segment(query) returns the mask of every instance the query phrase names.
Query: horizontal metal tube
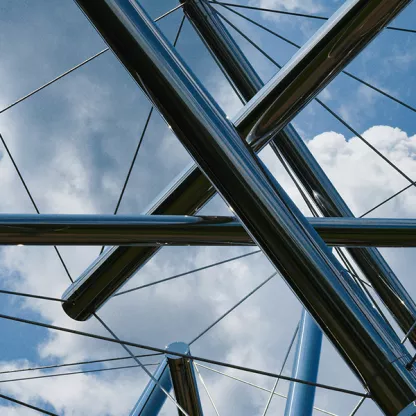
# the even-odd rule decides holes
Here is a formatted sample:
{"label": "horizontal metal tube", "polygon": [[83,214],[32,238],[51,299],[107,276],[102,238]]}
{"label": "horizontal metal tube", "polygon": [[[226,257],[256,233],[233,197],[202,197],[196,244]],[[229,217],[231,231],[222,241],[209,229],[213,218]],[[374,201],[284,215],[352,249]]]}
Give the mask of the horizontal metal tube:
{"label": "horizontal metal tube", "polygon": [[[218,59],[219,63],[232,80],[239,91],[246,99],[252,98],[255,92],[259,91],[263,86],[261,81],[211,6],[203,0],[188,0],[184,6],[185,12],[207,46]],[[292,169],[308,193],[326,217],[353,217],[353,214],[313,156],[304,142],[300,137],[293,126],[289,124],[283,129],[271,140],[270,144],[275,151],[280,153]],[[358,266],[372,285],[374,289],[403,331],[406,334],[416,320],[416,305],[393,271],[378,250],[374,248],[349,248],[348,251]],[[410,340],[416,348],[416,330],[410,333]],[[367,246],[384,246],[380,242],[373,244],[361,244]],[[322,238],[328,243],[327,239],[321,234]]]}
{"label": "horizontal metal tube", "polygon": [[[158,248],[124,247],[115,246],[97,258],[84,273],[80,276],[68,293],[68,302],[65,309],[69,316],[78,320],[86,320],[109,299],[114,292],[124,283],[157,252]],[[169,215],[184,214],[193,215],[200,209],[215,195],[215,189],[208,180],[196,166],[191,166],[186,171],[163,195],[147,213]],[[118,37],[118,33],[114,33],[112,38],[106,35],[106,40],[114,50],[123,48]],[[112,29],[106,27],[106,16],[102,15],[100,20],[94,20],[100,32]],[[253,150],[258,151],[267,143],[263,141],[254,139],[249,143]],[[89,0],[76,0],[80,7],[87,10]],[[123,63],[131,73],[136,73],[131,63],[124,60]],[[353,43],[358,40],[350,33],[345,33],[345,38]],[[372,37],[362,36],[359,42],[369,41]],[[352,58],[359,50],[352,48],[349,54]],[[141,81],[138,76],[133,75],[139,84],[142,85]],[[394,6],[396,0],[391,2],[392,10],[396,10]],[[244,118],[240,116],[239,123],[243,125]],[[354,16],[349,14],[350,19],[354,22]],[[391,11],[390,18],[395,16]],[[387,0],[379,2],[385,4]],[[339,66],[338,71],[343,68]]]}
{"label": "horizontal metal tube", "polygon": [[[255,244],[235,217],[212,216],[174,216],[152,215],[128,216],[91,215],[0,214],[0,245],[102,245],[151,246],[155,247],[168,245],[225,246],[236,245],[251,246]],[[319,234],[326,244],[333,246],[356,247],[416,247],[416,219],[336,218],[308,218],[309,223]]]}
{"label": "horizontal metal tube", "polygon": [[[342,217],[349,218],[355,216],[342,198],[312,154],[291,125],[279,133],[279,139],[271,144],[272,148],[280,153],[290,165],[294,172],[301,182],[307,192],[316,203],[323,215],[327,217]],[[406,334],[416,320],[416,306],[413,300],[378,250],[374,248],[349,248],[348,251],[358,266],[373,286],[378,295],[400,326]],[[409,337],[412,344],[416,346],[416,334],[414,331]],[[369,229],[363,232],[373,233]],[[373,246],[381,247],[382,245],[374,244]]]}
{"label": "horizontal metal tube", "polygon": [[222,112],[192,75],[140,6],[127,0],[104,0],[91,2],[78,0],[87,14],[134,77],[138,77],[175,133],[240,219],[254,240],[277,268],[352,369],[367,387],[375,401],[387,415],[395,416],[416,398],[415,371],[409,371],[404,367],[410,360],[410,356],[397,337],[372,309],[363,302],[351,278],[283,190],[263,165],[251,152]]}

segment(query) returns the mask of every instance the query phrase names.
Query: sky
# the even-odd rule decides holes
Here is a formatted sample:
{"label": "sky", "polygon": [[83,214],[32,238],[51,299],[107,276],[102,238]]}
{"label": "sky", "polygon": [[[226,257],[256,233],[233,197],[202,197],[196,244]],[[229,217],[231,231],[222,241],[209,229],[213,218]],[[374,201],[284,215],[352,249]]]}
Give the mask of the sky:
{"label": "sky", "polygon": [[[0,4],[0,130],[41,213],[112,214],[151,105],[110,51],[5,112],[1,109],[106,47],[104,43],[72,0],[2,0]],[[112,299],[100,311],[100,315],[121,339],[162,347],[174,341],[189,341],[275,271],[261,253],[246,258]],[[301,305],[278,274],[192,346],[193,354],[278,373],[301,312]],[[405,180],[313,100],[294,120],[294,125],[356,216],[360,215],[407,184]],[[9,379],[40,375],[36,372],[0,375],[0,392],[63,415],[128,415],[149,379],[140,368],[119,370],[42,379],[4,382]],[[410,177],[416,179],[416,125],[414,113],[341,74],[318,96]],[[1,371],[84,360],[125,356],[125,351],[117,345],[0,319]],[[118,213],[141,214],[192,160],[156,112],[153,114]],[[352,72],[415,107],[416,47],[415,34],[385,30],[347,68]],[[0,247],[0,288],[60,298],[70,282],[52,247]],[[126,289],[254,250],[246,248],[164,248],[125,285]],[[190,25],[186,22],[176,50],[231,118],[242,106]],[[201,373],[221,415],[262,415],[268,393],[202,368]],[[94,319],[79,324],[65,316],[59,303],[1,295],[0,313],[17,316],[103,335],[108,335]],[[0,213],[34,213],[34,209],[4,148],[0,145]],[[301,45],[322,25],[322,21],[242,9],[237,10]],[[361,391],[362,387],[329,342],[324,337],[318,382]],[[297,49],[237,16],[217,8],[283,66]],[[245,5],[330,16],[343,1],[315,0],[234,0]],[[411,295],[416,296],[416,286],[412,271],[416,268],[415,249],[383,249],[382,252]],[[373,217],[415,218],[416,190],[411,189],[372,213]],[[97,256],[101,247],[59,247],[72,278],[76,278]],[[317,389],[315,405],[340,416],[349,415],[359,399],[344,394]],[[230,28],[230,32],[266,83],[278,69]],[[260,155],[273,174],[307,216],[305,204],[269,148]],[[142,5],[154,19],[177,5],[177,0],[141,0]],[[171,41],[174,37],[183,12],[177,11],[157,24]],[[274,379],[217,367],[221,371],[270,389]],[[414,29],[416,6],[412,3],[392,24]],[[30,416],[34,412],[2,400],[0,414]],[[218,196],[201,211],[205,214],[227,215],[227,208]],[[382,415],[375,405],[367,400],[356,415]],[[285,400],[274,397],[268,414],[283,415]],[[216,415],[201,384],[200,391],[205,415]],[[162,415],[175,415],[174,405],[167,400]],[[132,363],[124,361],[83,368],[113,367]],[[276,391],[286,395],[289,384],[281,380]],[[47,371],[51,374],[82,369],[82,367]],[[292,355],[283,374],[291,374]],[[142,361],[155,364],[158,358],[150,357]]]}

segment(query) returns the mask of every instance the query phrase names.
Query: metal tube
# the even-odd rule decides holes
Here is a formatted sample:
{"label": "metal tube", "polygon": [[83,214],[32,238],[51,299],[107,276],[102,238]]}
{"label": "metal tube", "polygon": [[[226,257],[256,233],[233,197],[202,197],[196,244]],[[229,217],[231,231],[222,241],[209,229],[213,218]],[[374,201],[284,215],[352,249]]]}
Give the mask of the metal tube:
{"label": "metal tube", "polygon": [[[263,86],[262,82],[252,68],[244,55],[216,14],[214,9],[203,0],[188,0],[183,9],[207,46],[217,57],[219,62],[223,69],[240,89],[240,93],[248,99],[252,98],[252,92],[260,90]],[[290,166],[310,196],[314,200],[324,216],[331,217],[353,217],[354,215],[337,191],[294,128],[290,123],[271,140],[272,150],[279,151]],[[416,305],[392,270],[377,249],[365,248],[348,249],[356,263],[372,285],[383,302],[403,331],[407,333],[412,323],[416,321]],[[416,347],[416,333],[412,333],[410,340]],[[380,2],[379,7],[389,7],[394,5],[385,3]],[[363,244],[363,246],[383,246],[378,244]],[[346,38],[353,33],[345,33]],[[325,236],[321,234],[327,243]]]}
{"label": "metal tube", "polygon": [[276,133],[288,124],[300,110],[311,101],[363,48],[408,4],[411,0],[348,0],[331,17],[269,82],[253,97],[236,118],[235,125],[243,136],[250,142],[265,143]]}
{"label": "metal tube", "polygon": [[[292,126],[288,126],[279,136],[279,140],[272,144],[272,148],[279,151],[288,162],[310,196],[314,199],[324,216],[337,217],[353,217],[354,215],[328,178],[321,167]],[[350,248],[348,251],[356,263],[371,283],[381,299],[403,331],[406,334],[416,319],[416,304],[401,283],[378,250],[374,248]],[[410,337],[412,344],[416,346],[416,334],[412,333]]]}
{"label": "metal tube", "polygon": [[[158,247],[167,245],[230,246],[238,245],[251,246],[255,244],[236,217],[214,216],[145,215],[133,216],[90,215],[0,214],[0,245],[113,245]],[[347,218],[336,217],[332,218],[308,218],[308,222],[318,233],[327,245],[349,247],[416,247],[416,219],[381,219]]]}
{"label": "metal tube", "polygon": [[[191,360],[176,356],[169,352],[159,365],[154,374],[155,379],[169,392],[173,386],[177,402],[187,413],[190,416],[202,416],[202,409],[199,397],[198,389],[193,367]],[[150,380],[135,406],[129,416],[157,416],[165,402],[167,397],[154,380]],[[190,354],[189,345],[182,342],[173,342],[166,347],[166,350],[173,351],[183,354]],[[179,416],[183,416],[179,409]]]}
{"label": "metal tube", "polygon": [[414,372],[406,370],[405,365],[410,361],[410,357],[398,338],[362,300],[349,276],[297,208],[263,165],[251,152],[210,96],[188,71],[186,65],[177,55],[140,6],[127,0],[104,0],[98,1],[77,0],[82,8],[133,76],[140,81],[178,137],[240,219],[254,240],[277,268],[359,378],[366,385],[376,402],[386,414],[394,416],[415,399],[416,385]]}
{"label": "metal tube", "polygon": [[[158,248],[126,247],[112,247],[110,250],[98,257],[80,277],[68,293],[68,303],[66,311],[72,318],[79,320],[87,319],[108,300],[115,291],[123,284],[157,252]],[[198,168],[192,166],[170,187],[147,213],[152,214],[184,214],[193,215],[216,193],[214,188]],[[383,280],[388,281],[389,272],[393,279],[394,275],[384,261],[384,268],[378,267],[370,257],[363,263],[369,273],[375,276],[381,268]],[[397,311],[398,314],[410,314],[413,320],[412,304],[406,295],[399,298],[404,301],[409,311]],[[247,97],[260,86],[258,77],[254,76],[252,88],[247,87],[247,91],[242,91],[243,95]],[[247,69],[247,74],[242,81],[235,81],[241,89],[243,84],[248,84],[249,77],[253,76],[253,70]],[[258,141],[252,141],[251,146],[255,151],[259,151],[265,143]],[[344,38],[354,42],[354,37],[347,31]],[[235,42],[232,51],[240,57],[243,55],[237,52]],[[226,58],[231,59],[233,54],[229,53]],[[248,67],[249,63],[245,63],[244,68]],[[232,73],[228,67],[223,68]],[[364,35],[361,40],[368,38]],[[396,287],[401,283],[395,282]],[[395,298],[389,294],[390,299]],[[351,51],[350,56],[355,55]],[[379,256],[381,262],[383,257]],[[416,312],[413,318],[416,319]],[[82,0],[78,2],[82,5]]]}
{"label": "metal tube", "polygon": [[[167,397],[165,393],[160,389],[154,380],[150,380],[130,414],[130,416],[157,416],[165,402]],[[172,383],[167,358],[164,358],[159,365],[153,375],[156,380],[162,385],[165,390],[169,392],[172,387]]]}
{"label": "metal tube", "polygon": [[236,90],[240,92],[245,101],[249,100],[263,87],[263,83],[234,40],[213,9],[206,1],[200,0],[179,0],[184,4],[183,9],[198,34],[218,63],[223,68],[229,79],[234,85]]}
{"label": "metal tube", "polygon": [[[175,396],[177,401],[183,409],[187,412],[189,416],[202,416],[203,414],[193,364],[191,360],[183,357],[176,356],[170,353],[166,355],[170,371]],[[186,354],[190,352],[188,344],[180,342],[169,344],[168,350]],[[181,411],[178,416],[182,416]]]}
{"label": "metal tube", "polygon": [[[304,309],[302,312],[299,328],[297,344],[292,373],[292,377],[316,383],[318,374],[320,355],[322,340],[322,332],[308,312]],[[311,416],[313,411],[313,407],[315,395],[315,386],[310,386],[297,383],[291,383],[286,404],[284,416]]]}

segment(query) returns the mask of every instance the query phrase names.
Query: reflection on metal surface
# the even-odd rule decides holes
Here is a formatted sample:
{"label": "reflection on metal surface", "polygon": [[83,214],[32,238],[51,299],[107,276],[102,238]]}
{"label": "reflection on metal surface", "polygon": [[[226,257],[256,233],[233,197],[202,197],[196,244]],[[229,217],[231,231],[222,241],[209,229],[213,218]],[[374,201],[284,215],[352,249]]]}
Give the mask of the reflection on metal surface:
{"label": "reflection on metal surface", "polygon": [[[113,247],[106,253],[98,257],[94,262],[79,278],[72,288],[68,297],[69,301],[65,309],[68,314],[75,319],[85,320],[109,299],[114,292],[123,284],[157,252],[157,248],[123,247]],[[197,167],[192,166],[186,172],[157,202],[147,213],[151,214],[183,214],[194,215],[215,193],[215,189]],[[94,23],[102,34],[106,30],[108,18],[112,19],[109,13],[118,14],[120,10],[116,4],[112,4],[99,19],[94,17]],[[106,36],[106,40],[115,51],[124,49],[127,56],[128,52],[123,45],[123,36],[119,37],[115,32],[112,37]],[[121,59],[123,63],[132,74],[141,86],[141,80],[134,68],[136,57],[132,57],[129,61]],[[88,0],[77,0],[78,4],[89,14],[99,12],[93,8],[89,8]],[[367,266],[368,273],[372,271],[374,275],[377,270],[370,258],[368,262],[361,262]],[[250,144],[254,150],[258,151],[265,143],[258,141],[254,141]],[[257,88],[258,80],[253,82],[253,87],[243,95],[248,96],[255,87]],[[134,38],[129,39],[132,34],[125,33],[128,43]],[[350,34],[346,33],[344,37],[348,38]],[[244,83],[247,83],[248,77],[245,77]],[[394,14],[390,14],[388,18],[392,18]],[[251,69],[248,75],[252,75]],[[355,55],[351,51],[351,56]],[[416,318],[416,313],[412,321]]]}
{"label": "reflection on metal surface", "polygon": [[[189,416],[202,416],[202,412],[197,385],[194,372],[194,368],[191,360],[173,355],[169,352],[165,357],[156,370],[153,377],[169,392],[173,387],[177,403],[186,411]],[[150,380],[135,406],[129,416],[157,416],[165,402],[167,397],[154,381]],[[188,344],[181,342],[173,342],[166,347],[166,350],[173,351],[183,354],[189,354],[190,352]],[[178,408],[179,416],[183,416],[182,412]]]}
{"label": "reflection on metal surface", "polygon": [[[168,245],[229,246],[239,245],[251,247],[254,243],[239,221],[236,217],[217,216],[144,215],[134,216],[90,215],[0,214],[0,245],[114,245],[156,247]],[[329,246],[363,247],[416,247],[416,219],[369,219],[336,217],[334,218],[308,218],[309,223]]]}
{"label": "reflection on metal surface", "polygon": [[416,397],[415,371],[406,371],[405,365],[411,358],[398,338],[377,314],[363,302],[350,277],[331,253],[323,241],[259,160],[252,153],[222,112],[192,75],[140,6],[127,0],[105,0],[97,1],[78,0],[79,4],[132,75],[140,81],[178,137],[240,219],[254,240],[277,268],[358,377],[369,390],[375,401],[387,415],[396,415]]}
{"label": "reflection on metal surface", "polygon": [[[217,58],[219,63],[238,88],[241,95],[250,100],[253,96],[253,91],[257,92],[264,86],[252,67],[216,14],[213,8],[207,6],[206,2],[199,0],[189,0],[186,4],[184,9],[209,49]],[[280,152],[308,193],[320,209],[323,215],[329,217],[353,217],[353,214],[330,181],[292,125],[289,124],[271,140],[271,145],[274,151]],[[348,251],[364,274],[371,283],[383,302],[403,331],[407,333],[412,323],[416,321],[416,305],[397,277],[376,248],[355,248]],[[392,7],[394,3],[379,2],[378,7]],[[412,333],[410,340],[416,347],[416,333]],[[261,144],[261,140],[256,140],[252,143],[257,149]],[[345,40],[354,33],[347,30],[345,34]],[[375,244],[361,244],[367,246],[382,246],[379,242]],[[318,66],[315,71],[322,71],[323,67]],[[355,50],[351,54],[348,59],[359,51]],[[370,15],[376,13],[375,9]]]}
{"label": "reflection on metal surface", "polygon": [[[306,310],[303,310],[299,326],[298,338],[292,373],[292,377],[316,383],[318,374],[320,354],[322,341],[322,332],[313,319]],[[285,416],[312,416],[313,408],[316,387],[291,382],[285,409]]]}
{"label": "reflection on metal surface", "polygon": [[[189,416],[202,416],[203,414],[199,396],[193,363],[190,359],[176,356],[171,353],[166,355],[170,371],[175,396],[177,401],[183,409],[187,412]],[[188,354],[190,352],[188,343],[176,342],[170,344],[166,349],[184,354]],[[178,416],[182,416],[181,411]]]}
{"label": "reflection on metal surface", "polygon": [[181,0],[184,5],[184,11],[192,24],[214,58],[220,66],[222,66],[230,81],[234,84],[235,88],[242,96],[245,101],[249,100],[262,88],[263,84],[261,80],[238,46],[213,9],[206,1],[200,0]]}
{"label": "reflection on metal surface", "polygon": [[[288,126],[279,134],[279,140],[272,143],[272,147],[280,153],[286,159],[308,193],[317,204],[324,216],[353,218],[353,214],[300,137],[292,126]],[[349,253],[372,285],[405,334],[416,319],[416,306],[413,300],[378,250],[373,248],[349,248]],[[416,346],[416,333],[409,338]]]}
{"label": "reflection on metal surface", "polygon": [[299,111],[327,85],[410,1],[411,0],[348,0],[340,8],[310,39],[270,81],[258,92],[242,110],[237,118],[235,125],[244,137],[248,137],[248,141],[267,142],[271,136],[279,131],[289,123]]}

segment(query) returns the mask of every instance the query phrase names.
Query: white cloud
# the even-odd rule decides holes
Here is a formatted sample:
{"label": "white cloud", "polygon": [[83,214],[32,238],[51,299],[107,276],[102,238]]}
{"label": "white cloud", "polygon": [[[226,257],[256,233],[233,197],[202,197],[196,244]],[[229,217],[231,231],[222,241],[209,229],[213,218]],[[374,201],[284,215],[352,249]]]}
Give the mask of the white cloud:
{"label": "white cloud", "polygon": [[301,12],[316,13],[320,12],[323,8],[319,0],[318,1],[314,0],[251,0],[250,4],[258,7],[279,10],[296,11]]}
{"label": "white cloud", "polygon": [[[2,129],[43,212],[109,212],[113,209],[148,108],[135,94],[136,86],[109,55],[96,66],[96,72],[79,72],[44,92],[42,105],[30,101],[1,117]],[[269,275],[273,269],[260,254],[252,257],[111,300],[99,312],[121,338],[161,347],[172,341],[191,339]],[[277,372],[281,366],[285,351],[300,314],[300,305],[282,280],[277,276],[191,347],[194,353],[216,359]],[[148,379],[140,370],[121,370],[114,372],[2,384],[6,393],[40,406],[47,400],[63,415],[119,415],[129,412]],[[326,132],[310,140],[308,146],[355,212],[359,214],[406,184],[403,179],[355,138],[347,139],[338,133]],[[165,128],[155,124],[150,137],[145,138],[122,209],[133,214],[139,212],[189,159],[185,151]],[[68,280],[52,248],[8,247],[1,249],[2,287],[59,297],[68,285]],[[165,277],[242,253],[242,249],[192,248],[169,248],[163,250],[127,284],[126,288]],[[51,359],[63,362],[126,355],[119,346],[74,335],[50,331],[48,336],[38,347],[40,363]],[[221,414],[252,415],[263,410],[269,395],[202,369],[202,373]],[[389,126],[377,126],[364,133],[365,137],[415,179],[415,137]],[[0,158],[1,193],[0,210],[4,212],[33,212],[7,156]],[[78,324],[66,317],[59,304],[32,300],[21,302],[22,314],[34,313],[44,321],[95,333],[108,334],[93,320]],[[329,344],[325,342],[319,381],[350,388],[360,388],[358,383]],[[320,13],[324,8],[317,0],[258,0],[250,4],[271,8],[314,13]],[[98,248],[61,248],[72,275],[76,278],[99,252]],[[232,116],[240,104],[229,88],[216,77],[208,77],[207,85],[226,112]],[[414,216],[415,191],[411,190],[378,211],[377,216]],[[270,150],[265,150],[262,156],[279,181],[306,214],[305,206],[290,180]],[[355,399],[318,390],[317,405],[341,414],[354,407]],[[7,88],[0,98],[5,105],[17,96],[18,78],[12,76],[19,63],[9,61]],[[229,373],[269,388],[273,385],[273,379],[221,369]],[[204,210],[211,213],[225,212],[226,208],[218,198]],[[38,364],[19,360],[3,363],[2,368],[20,368]],[[33,414],[19,408],[0,408],[0,412],[19,415]],[[285,401],[276,398],[273,402],[275,414],[282,414]],[[411,291],[416,290],[408,272],[401,275]],[[214,414],[201,388],[206,415]],[[174,414],[173,405],[167,401],[165,414]],[[281,382],[278,391],[286,392],[288,384]],[[402,268],[411,263],[407,256],[401,263]],[[47,61],[45,53],[40,53],[39,62]],[[261,38],[256,32],[249,32],[254,39]],[[55,121],[50,116],[52,108],[56,112]],[[290,374],[290,362],[284,374]],[[390,255],[397,263],[399,256]]]}

